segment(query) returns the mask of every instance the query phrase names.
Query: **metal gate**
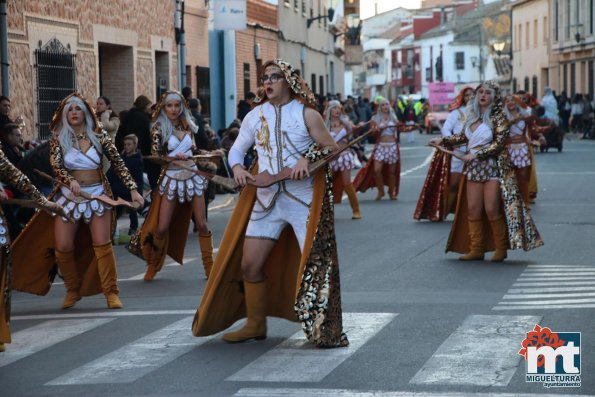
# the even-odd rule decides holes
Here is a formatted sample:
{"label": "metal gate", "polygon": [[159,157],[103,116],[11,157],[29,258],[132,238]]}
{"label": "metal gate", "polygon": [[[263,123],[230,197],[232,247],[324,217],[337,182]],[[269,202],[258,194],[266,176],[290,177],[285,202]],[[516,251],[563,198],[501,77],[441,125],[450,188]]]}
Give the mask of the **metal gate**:
{"label": "metal gate", "polygon": [[75,55],[70,53],[70,49],[63,46],[61,42],[54,38],[44,45],[41,49],[35,50],[35,67],[37,71],[37,111],[38,119],[37,125],[39,134],[38,139],[43,140],[49,139],[51,135],[49,129],[49,125],[53,115],[60,103],[65,97],[76,90],[76,74]]}

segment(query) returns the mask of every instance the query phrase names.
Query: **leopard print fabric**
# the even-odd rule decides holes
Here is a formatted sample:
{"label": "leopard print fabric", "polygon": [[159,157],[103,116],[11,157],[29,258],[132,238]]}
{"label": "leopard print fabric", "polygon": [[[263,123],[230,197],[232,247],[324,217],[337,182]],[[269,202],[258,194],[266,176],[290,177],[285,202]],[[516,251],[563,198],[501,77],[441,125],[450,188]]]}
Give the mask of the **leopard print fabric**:
{"label": "leopard print fabric", "polygon": [[[334,226],[334,213],[332,188],[333,172],[327,164],[324,169],[326,190],[324,195],[320,218],[309,257],[305,265],[300,288],[294,308],[307,338],[319,347],[327,348],[348,346],[349,342],[343,330],[342,321],[339,268]],[[305,156],[309,161],[313,162],[329,153],[313,145]]]}

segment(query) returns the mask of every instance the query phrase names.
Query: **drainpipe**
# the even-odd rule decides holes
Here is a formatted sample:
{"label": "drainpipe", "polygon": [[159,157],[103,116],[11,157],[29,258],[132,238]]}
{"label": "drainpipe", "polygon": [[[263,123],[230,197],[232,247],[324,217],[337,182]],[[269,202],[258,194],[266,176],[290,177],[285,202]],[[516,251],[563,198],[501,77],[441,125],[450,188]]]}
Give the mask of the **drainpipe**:
{"label": "drainpipe", "polygon": [[187,85],[186,78],[186,41],[184,25],[184,0],[176,0],[176,17],[175,21],[176,33],[176,39],[178,46],[178,89],[181,91],[182,88]]}
{"label": "drainpipe", "polygon": [[2,95],[9,97],[9,70],[8,45],[7,22],[7,11],[6,0],[0,0],[0,62],[1,68],[2,90]]}

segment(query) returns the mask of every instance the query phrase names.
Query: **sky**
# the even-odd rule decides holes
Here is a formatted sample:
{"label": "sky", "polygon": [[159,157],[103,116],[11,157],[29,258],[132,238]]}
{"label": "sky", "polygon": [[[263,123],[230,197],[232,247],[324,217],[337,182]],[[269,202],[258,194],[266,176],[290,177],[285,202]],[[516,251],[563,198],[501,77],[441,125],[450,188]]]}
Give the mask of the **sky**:
{"label": "sky", "polygon": [[377,1],[378,13],[380,13],[401,7],[411,9],[420,8],[421,4],[421,0],[360,0],[360,18],[365,19],[374,16],[374,12],[375,4]]}

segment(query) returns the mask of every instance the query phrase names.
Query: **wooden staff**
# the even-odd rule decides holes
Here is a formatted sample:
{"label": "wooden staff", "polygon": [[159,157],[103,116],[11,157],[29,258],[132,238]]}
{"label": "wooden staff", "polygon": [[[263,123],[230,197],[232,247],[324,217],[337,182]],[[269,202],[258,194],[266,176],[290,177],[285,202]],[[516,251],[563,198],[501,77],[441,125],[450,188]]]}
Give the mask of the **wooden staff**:
{"label": "wooden staff", "polygon": [[[113,207],[120,206],[124,206],[135,210],[139,208],[138,203],[132,203],[121,198],[115,200],[104,194],[96,196],[81,190],[80,192],[80,196],[87,200],[96,200]],[[70,189],[70,186],[47,174],[37,169],[33,169],[36,173],[45,179],[59,185]]]}
{"label": "wooden staff", "polygon": [[464,161],[464,158],[458,153],[454,151],[449,150],[441,146],[427,145],[429,146],[437,149],[445,153],[455,157],[459,159]]}
{"label": "wooden staff", "polygon": [[40,209],[50,213],[59,215],[68,219],[69,221],[74,222],[74,220],[69,214],[65,213],[62,207],[58,207],[61,209],[56,208],[55,211],[52,208],[46,207],[40,204],[33,200],[25,199],[21,199],[10,198],[1,201],[1,205],[15,205],[26,208],[31,208]]}
{"label": "wooden staff", "polygon": [[[162,165],[171,164],[175,166],[206,178],[214,183],[218,184],[226,188],[232,190],[236,190],[237,186],[234,179],[224,177],[205,171],[199,169],[195,169],[188,165],[182,163],[183,159],[179,159],[174,157],[164,156],[144,156],[144,158]],[[197,156],[187,158],[191,160],[197,157]],[[216,155],[210,157],[220,157],[220,155]]]}
{"label": "wooden staff", "polygon": [[[291,178],[292,168],[288,167],[284,167],[279,173],[273,175],[266,171],[260,173],[254,176],[254,181],[247,179],[247,184],[257,187],[264,188]],[[308,165],[308,172],[310,175],[331,161],[337,158],[343,152],[364,139],[372,133],[372,129],[347,143],[347,145],[340,149],[327,155],[324,157]]]}

